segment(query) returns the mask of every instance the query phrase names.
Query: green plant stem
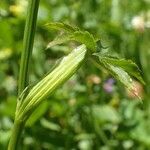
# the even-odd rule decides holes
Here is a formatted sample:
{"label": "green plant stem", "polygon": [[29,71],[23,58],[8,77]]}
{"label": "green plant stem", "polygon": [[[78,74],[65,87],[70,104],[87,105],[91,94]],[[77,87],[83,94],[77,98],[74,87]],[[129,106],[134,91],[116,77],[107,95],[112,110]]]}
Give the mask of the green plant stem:
{"label": "green plant stem", "polygon": [[[29,66],[31,58],[33,46],[35,33],[36,24],[38,11],[39,5],[40,0],[29,0],[26,23],[24,33],[23,45],[23,49],[21,57],[20,71],[19,76],[18,91],[18,95],[20,95],[23,90],[28,86],[29,82]],[[22,122],[19,120],[15,120],[11,135],[10,142],[9,140],[8,150],[16,150],[17,148],[19,138],[20,140],[21,133],[23,129],[24,125],[24,122]],[[16,109],[17,111],[17,108]]]}
{"label": "green plant stem", "polygon": [[18,91],[18,95],[22,94],[21,93],[29,83],[29,66],[31,58],[33,46],[35,33],[37,18],[38,11],[39,5],[39,1],[41,0],[29,0],[26,23],[24,33],[23,45],[23,49],[21,58],[20,71],[19,76]]}
{"label": "green plant stem", "polygon": [[9,150],[16,150],[18,145],[18,144],[21,134],[22,131],[24,126],[24,122],[16,121],[15,120],[11,135],[11,138],[9,142],[8,149]]}

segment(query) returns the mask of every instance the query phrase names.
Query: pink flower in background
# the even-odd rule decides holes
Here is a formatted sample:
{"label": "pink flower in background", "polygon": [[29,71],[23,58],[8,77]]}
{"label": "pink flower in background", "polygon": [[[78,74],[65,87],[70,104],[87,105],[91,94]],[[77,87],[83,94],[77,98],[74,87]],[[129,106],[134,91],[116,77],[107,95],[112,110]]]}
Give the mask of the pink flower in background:
{"label": "pink flower in background", "polygon": [[104,90],[108,93],[112,93],[114,89],[114,85],[115,81],[113,78],[109,78],[103,85]]}

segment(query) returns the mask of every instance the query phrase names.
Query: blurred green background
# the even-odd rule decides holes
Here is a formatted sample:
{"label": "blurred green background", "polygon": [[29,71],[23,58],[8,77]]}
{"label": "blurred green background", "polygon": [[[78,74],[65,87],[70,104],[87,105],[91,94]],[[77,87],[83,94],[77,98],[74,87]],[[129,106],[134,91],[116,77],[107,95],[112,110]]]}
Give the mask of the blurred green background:
{"label": "blurred green background", "polygon": [[[31,69],[30,79],[32,84],[41,79],[44,74],[51,70],[56,60],[69,53],[74,44],[56,46],[50,49],[45,50],[48,43],[56,36],[56,32],[49,31],[44,28],[44,24],[53,21],[60,21],[74,25],[89,31],[101,39],[103,45],[107,47],[114,53],[122,57],[128,58],[136,62],[142,71],[142,75],[147,85],[144,86],[136,80],[134,82],[136,86],[138,93],[142,98],[143,104],[131,93],[130,93],[118,82],[114,79],[104,70],[98,70],[89,59],[74,76],[61,87],[35,111],[27,123],[20,145],[20,150],[150,150],[150,75],[150,0],[41,0],[39,10],[37,28],[34,46],[32,62],[30,65]],[[1,0],[0,3],[0,150],[5,150],[10,136],[15,110],[17,94],[17,86],[20,57],[22,49],[22,43],[28,0]]]}

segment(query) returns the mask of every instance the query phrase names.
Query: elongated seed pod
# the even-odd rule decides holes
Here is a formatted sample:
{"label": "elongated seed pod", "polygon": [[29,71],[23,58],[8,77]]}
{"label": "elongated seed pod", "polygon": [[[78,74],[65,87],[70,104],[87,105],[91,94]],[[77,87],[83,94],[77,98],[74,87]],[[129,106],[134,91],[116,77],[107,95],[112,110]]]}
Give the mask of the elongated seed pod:
{"label": "elongated seed pod", "polygon": [[26,97],[22,102],[20,102],[19,106],[16,112],[16,118],[20,120],[26,120],[39,104],[45,99],[49,96],[61,85],[73,75],[79,68],[81,64],[84,60],[87,52],[86,46],[83,44],[72,51],[68,56],[64,57],[59,65],[50,73],[44,78],[35,85],[30,91]]}

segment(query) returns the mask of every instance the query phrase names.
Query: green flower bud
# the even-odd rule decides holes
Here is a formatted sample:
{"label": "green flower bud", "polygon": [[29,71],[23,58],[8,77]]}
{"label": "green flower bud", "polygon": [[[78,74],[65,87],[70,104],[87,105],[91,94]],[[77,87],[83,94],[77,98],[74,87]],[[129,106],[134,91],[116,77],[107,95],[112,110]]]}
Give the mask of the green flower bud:
{"label": "green flower bud", "polygon": [[40,81],[33,87],[25,98],[18,103],[19,106],[16,112],[16,119],[19,120],[25,121],[40,103],[49,96],[61,85],[73,75],[79,68],[82,62],[84,61],[86,53],[87,53],[86,47],[85,45],[81,45],[72,51],[68,56],[64,57],[58,66],[50,73],[44,78]]}

